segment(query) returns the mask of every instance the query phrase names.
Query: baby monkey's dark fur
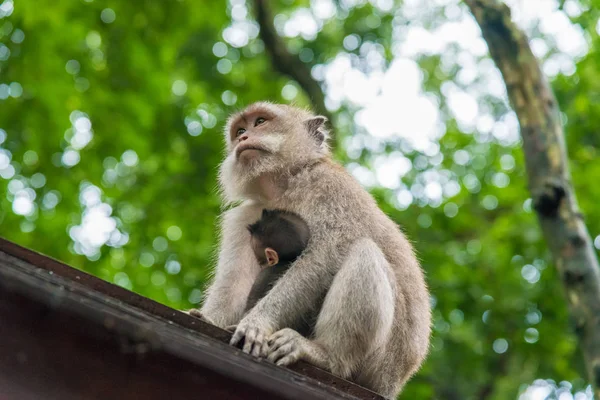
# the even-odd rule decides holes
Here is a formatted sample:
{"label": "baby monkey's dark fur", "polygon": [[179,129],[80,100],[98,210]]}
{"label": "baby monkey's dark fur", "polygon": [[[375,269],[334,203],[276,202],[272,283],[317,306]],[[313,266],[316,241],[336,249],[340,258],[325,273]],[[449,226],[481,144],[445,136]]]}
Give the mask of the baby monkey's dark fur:
{"label": "baby monkey's dark fur", "polygon": [[247,302],[246,311],[250,310],[260,299],[266,295],[276,282],[288,269],[291,265],[301,254],[309,243],[310,231],[307,224],[301,217],[294,213],[282,210],[271,210],[263,209],[261,219],[247,227],[251,235],[252,248],[258,261],[262,268],[250,292]]}

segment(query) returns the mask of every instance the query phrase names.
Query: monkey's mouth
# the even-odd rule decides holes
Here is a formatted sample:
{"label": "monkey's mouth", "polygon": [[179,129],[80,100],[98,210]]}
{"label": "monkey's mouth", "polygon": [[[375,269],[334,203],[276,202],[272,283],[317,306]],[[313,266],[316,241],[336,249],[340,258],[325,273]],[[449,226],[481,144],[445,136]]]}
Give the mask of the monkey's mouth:
{"label": "monkey's mouth", "polygon": [[269,151],[264,148],[254,145],[239,145],[236,149],[236,159],[237,157],[238,159],[242,152],[246,151],[247,150],[256,150],[262,152],[269,153],[267,152]]}

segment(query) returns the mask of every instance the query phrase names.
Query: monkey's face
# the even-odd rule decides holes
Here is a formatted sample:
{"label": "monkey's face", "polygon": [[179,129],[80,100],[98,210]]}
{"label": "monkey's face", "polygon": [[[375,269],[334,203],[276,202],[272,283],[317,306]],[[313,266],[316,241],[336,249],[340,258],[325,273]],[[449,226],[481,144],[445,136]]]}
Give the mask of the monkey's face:
{"label": "monkey's face", "polygon": [[327,133],[323,126],[325,121],[324,117],[316,117],[308,112],[294,107],[260,102],[252,105],[242,112],[231,116],[225,129],[226,149],[226,157],[221,166],[220,175],[221,185],[229,198],[228,193],[241,192],[245,191],[238,186],[245,186],[253,179],[265,174],[291,171],[299,165],[314,159],[321,158],[328,154],[328,148],[325,142],[325,138]]}
{"label": "monkey's face", "polygon": [[284,118],[280,110],[275,107],[250,107],[241,113],[234,116],[229,125],[227,133],[227,145],[229,156],[237,163],[246,168],[250,168],[259,164],[261,160],[273,158],[280,152],[283,140],[282,132],[286,128],[281,124]]}
{"label": "monkey's face", "polygon": [[328,151],[325,141],[326,131],[323,126],[326,119],[319,116],[315,116],[304,110],[289,106],[266,103],[261,102],[252,105],[242,112],[234,115],[229,119],[226,130],[227,153],[241,165],[248,166],[255,164],[260,160],[274,158],[289,164],[299,159],[304,160],[308,157],[321,157]]}

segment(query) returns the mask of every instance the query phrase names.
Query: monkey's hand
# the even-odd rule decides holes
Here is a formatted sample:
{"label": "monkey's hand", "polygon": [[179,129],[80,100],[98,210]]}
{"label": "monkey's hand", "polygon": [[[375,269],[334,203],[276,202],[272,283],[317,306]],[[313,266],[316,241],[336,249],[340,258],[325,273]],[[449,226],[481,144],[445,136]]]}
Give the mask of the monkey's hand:
{"label": "monkey's hand", "polygon": [[311,364],[326,370],[330,370],[330,367],[326,351],[319,345],[307,339],[293,329],[285,328],[271,335],[268,340],[268,360],[282,366],[286,366],[294,363],[300,360],[305,360]]}
{"label": "monkey's hand", "polygon": [[274,331],[274,329],[266,319],[249,313],[238,324],[230,342],[231,345],[237,345],[244,337],[244,342],[243,351],[256,357],[266,357],[268,349],[267,339]]}

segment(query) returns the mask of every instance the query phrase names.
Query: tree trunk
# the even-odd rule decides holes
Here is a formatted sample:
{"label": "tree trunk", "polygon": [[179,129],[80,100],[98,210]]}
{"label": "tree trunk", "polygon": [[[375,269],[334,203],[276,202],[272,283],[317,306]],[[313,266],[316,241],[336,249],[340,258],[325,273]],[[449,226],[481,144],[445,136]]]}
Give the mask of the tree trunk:
{"label": "tree trunk", "polygon": [[492,57],[503,76],[511,104],[517,115],[520,125],[528,177],[528,185],[544,236],[550,249],[565,291],[583,352],[590,383],[594,386],[595,397],[600,399],[600,277],[598,260],[589,234],[584,224],[582,215],[578,207],[570,176],[563,129],[556,100],[528,43],[527,37],[511,20],[509,8],[497,0],[465,0],[480,27]]}
{"label": "tree trunk", "polygon": [[332,128],[330,144],[335,148],[336,137],[334,123],[332,115],[327,109],[325,105],[325,96],[318,82],[312,77],[310,67],[301,61],[299,57],[289,52],[283,39],[277,34],[271,11],[266,0],[254,0],[253,4],[255,9],[256,19],[260,27],[260,37],[265,44],[265,48],[271,59],[272,64],[275,70],[289,77],[297,82],[307,95],[313,104],[315,112],[328,118],[328,122]]}

